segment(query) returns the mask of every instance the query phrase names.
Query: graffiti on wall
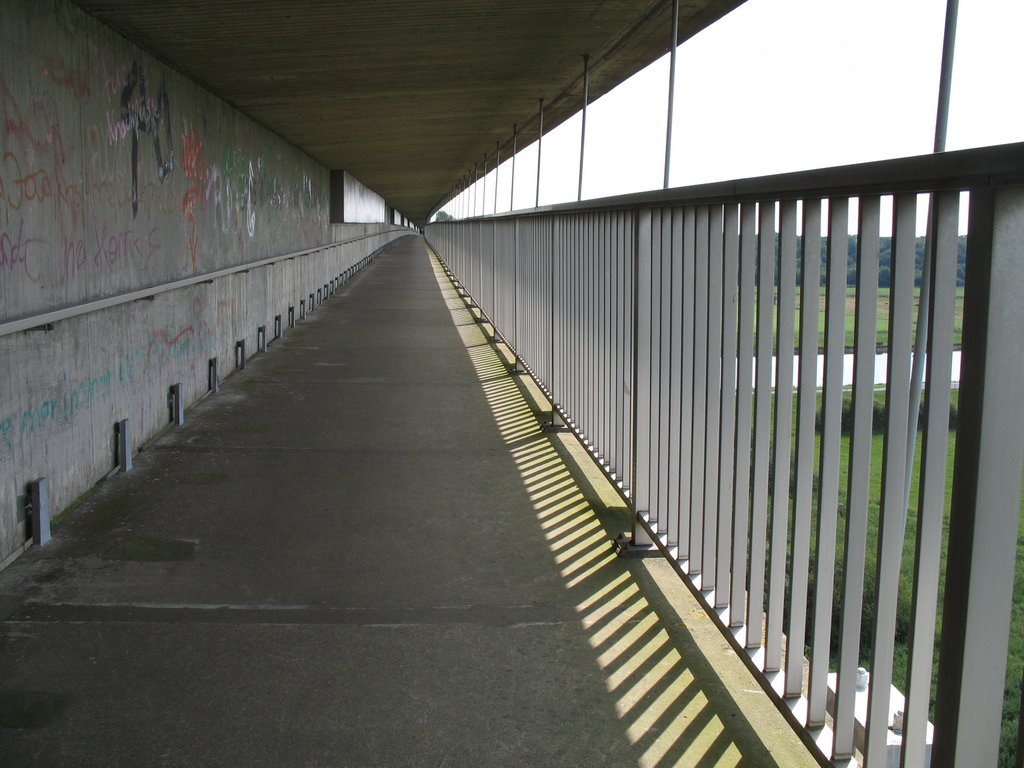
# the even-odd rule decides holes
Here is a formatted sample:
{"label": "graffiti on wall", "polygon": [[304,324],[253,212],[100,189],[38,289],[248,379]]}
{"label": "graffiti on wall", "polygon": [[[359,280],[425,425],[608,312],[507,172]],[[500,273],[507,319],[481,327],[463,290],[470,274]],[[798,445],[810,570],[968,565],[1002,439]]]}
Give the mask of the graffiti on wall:
{"label": "graffiti on wall", "polygon": [[[329,238],[326,172],[307,157],[225,105],[80,15],[70,38],[43,15],[33,15],[25,28],[32,48],[0,48],[0,321],[242,263],[250,258],[317,245]],[[22,2],[7,10],[17,15]]]}
{"label": "graffiti on wall", "polygon": [[174,155],[171,126],[170,103],[166,88],[166,83],[162,82],[156,98],[147,98],[145,73],[136,60],[130,67],[120,95],[120,120],[115,124],[109,125],[111,144],[130,136],[131,140],[131,201],[133,216],[138,214],[138,183],[140,130],[150,138],[155,158],[157,177],[161,184],[174,168]]}

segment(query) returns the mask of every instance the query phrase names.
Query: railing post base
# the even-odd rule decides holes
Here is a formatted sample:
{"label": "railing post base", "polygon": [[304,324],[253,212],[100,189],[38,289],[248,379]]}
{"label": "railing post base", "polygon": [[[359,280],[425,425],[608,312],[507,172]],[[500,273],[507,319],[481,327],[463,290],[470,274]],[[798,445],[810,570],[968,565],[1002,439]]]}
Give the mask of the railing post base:
{"label": "railing post base", "polygon": [[561,432],[568,431],[568,427],[556,407],[553,407],[551,413],[550,421],[546,422],[541,429],[546,432]]}
{"label": "railing post base", "polygon": [[637,526],[637,530],[632,534],[623,532],[613,541],[612,545],[618,557],[622,558],[635,559],[661,556],[658,549],[645,533],[641,538],[636,534],[643,531],[642,527]]}

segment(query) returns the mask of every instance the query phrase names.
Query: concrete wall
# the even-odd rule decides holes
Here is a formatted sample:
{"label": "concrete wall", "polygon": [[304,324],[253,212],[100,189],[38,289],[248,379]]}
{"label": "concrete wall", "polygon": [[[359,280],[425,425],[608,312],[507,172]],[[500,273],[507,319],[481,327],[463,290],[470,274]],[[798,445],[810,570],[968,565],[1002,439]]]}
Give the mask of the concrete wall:
{"label": "concrete wall", "polygon": [[[244,340],[250,356],[256,348],[256,327],[265,324],[272,339],[274,318],[314,296],[383,244],[407,232],[389,227],[331,228],[328,215],[328,172],[305,155],[62,0],[5,0],[0,35],[0,565],[24,545],[28,532],[24,516],[25,483],[47,476],[52,509],[59,512],[114,466],[114,422],[130,418],[135,448],[168,423],[167,390],[181,381],[187,404],[207,391],[209,358],[217,358],[223,376],[234,368],[235,341]],[[53,329],[2,333],[3,323],[182,279],[195,279],[193,285],[55,322]],[[361,238],[348,244],[203,282],[203,274],[325,244],[332,238]]]}
{"label": "concrete wall", "polygon": [[371,222],[382,223],[387,221],[387,207],[384,198],[360,182],[345,170],[343,174],[344,182],[343,190],[344,198],[344,222],[349,223],[366,223]]}

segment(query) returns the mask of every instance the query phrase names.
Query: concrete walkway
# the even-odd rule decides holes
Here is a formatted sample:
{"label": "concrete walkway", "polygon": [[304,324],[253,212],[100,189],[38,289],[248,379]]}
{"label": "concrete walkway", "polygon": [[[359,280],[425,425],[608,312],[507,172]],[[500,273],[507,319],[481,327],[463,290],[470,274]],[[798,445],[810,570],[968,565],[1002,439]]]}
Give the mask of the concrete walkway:
{"label": "concrete walkway", "polygon": [[[569,470],[571,447],[539,430],[528,388],[507,371],[416,236],[393,244],[318,311],[189,412],[185,426],[165,433],[138,456],[132,473],[112,477],[61,523],[48,547],[32,550],[0,575],[0,766],[489,766],[789,765],[810,760],[753,682],[723,683],[718,672],[731,653],[682,588],[650,561],[621,561],[612,556],[607,536],[626,525],[621,510],[602,506],[597,483]],[[753,723],[748,703],[768,713]]]}

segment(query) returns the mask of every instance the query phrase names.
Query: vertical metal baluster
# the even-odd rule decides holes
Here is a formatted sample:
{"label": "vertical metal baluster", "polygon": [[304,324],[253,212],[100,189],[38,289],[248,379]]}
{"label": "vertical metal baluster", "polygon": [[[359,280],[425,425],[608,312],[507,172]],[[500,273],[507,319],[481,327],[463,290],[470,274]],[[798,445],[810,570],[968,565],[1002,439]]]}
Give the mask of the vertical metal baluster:
{"label": "vertical metal baluster", "polygon": [[857,245],[857,272],[853,404],[853,427],[850,443],[845,540],[843,564],[842,612],[836,692],[834,759],[852,758],[854,746],[854,709],[864,589],[865,556],[870,479],[873,399],[879,260],[879,197],[860,197]]}
{"label": "vertical metal baluster", "polygon": [[633,457],[635,469],[631,486],[635,512],[640,516],[648,514],[650,509],[650,445],[651,423],[651,382],[652,376],[650,351],[651,347],[651,252],[652,212],[649,208],[636,212],[637,222],[636,243],[634,257],[635,264],[633,281],[634,325],[633,359],[634,363],[634,379]]}
{"label": "vertical metal baluster", "polygon": [[925,388],[926,418],[923,426],[915,550],[915,564],[910,611],[911,615],[908,655],[902,765],[906,768],[924,764],[926,734],[931,696],[941,543],[944,517],[949,426],[958,233],[959,192],[936,193],[931,203],[937,214],[932,218],[937,226],[930,239],[931,251],[924,256],[931,260],[932,306],[929,314]]}
{"label": "vertical metal baluster", "polygon": [[905,473],[910,384],[911,330],[914,290],[914,266],[916,243],[916,194],[904,194],[896,197],[894,201],[886,390],[886,435],[884,443],[875,581],[875,613],[872,631],[873,639],[871,673],[866,730],[865,762],[869,765],[881,765],[886,759],[889,713],[900,567],[903,549],[903,524],[905,516]]}
{"label": "vertical metal baluster", "polygon": [[733,548],[730,593],[730,626],[736,628],[746,626],[746,592],[750,497],[751,465],[754,332],[754,312],[756,305],[755,279],[757,252],[756,227],[756,203],[743,203],[740,210],[740,239],[739,266],[737,380],[735,444],[734,448],[735,480],[733,499]]}
{"label": "vertical metal baluster", "polygon": [[624,487],[632,493],[635,473],[632,469],[635,462],[635,403],[637,395],[635,370],[635,353],[634,349],[636,321],[635,308],[635,266],[637,247],[639,213],[631,211],[624,216],[623,225],[620,232],[622,252],[623,308],[622,320],[623,368],[623,386],[625,390],[623,400],[622,425],[623,465],[622,470]]}
{"label": "vertical metal baluster", "polygon": [[662,266],[661,251],[661,222],[663,211],[659,208],[652,211],[651,239],[651,274],[649,291],[651,308],[650,330],[650,396],[649,473],[650,495],[649,520],[653,531],[660,532],[664,518],[663,499],[661,495],[661,434],[668,425],[663,425],[664,412],[661,406],[663,341],[662,334],[662,301],[663,297],[661,273]]}
{"label": "vertical metal baluster", "polygon": [[790,617],[787,633],[784,697],[797,697],[801,695],[806,629],[808,578],[810,559],[811,510],[813,502],[817,359],[819,339],[819,305],[821,266],[821,200],[807,198],[803,203],[799,339],[799,384],[797,408],[795,491],[791,528],[792,558],[789,604]]}
{"label": "vertical metal baluster", "polygon": [[694,298],[694,279],[696,252],[696,209],[690,205],[683,209],[682,289],[682,382],[679,429],[681,434],[680,457],[680,482],[679,495],[681,502],[677,559],[687,568],[690,554],[692,508],[689,502],[693,480],[692,461],[693,398]]}
{"label": "vertical metal baluster", "polygon": [[684,504],[680,495],[681,475],[683,471],[689,472],[689,468],[681,465],[681,443],[690,436],[681,429],[682,385],[684,374],[682,342],[683,292],[683,209],[675,206],[670,213],[670,233],[666,241],[666,249],[672,266],[670,291],[671,301],[671,362],[669,400],[671,438],[669,448],[669,510],[667,532],[667,543],[669,547],[675,547],[678,554],[680,521],[688,505]]}
{"label": "vertical metal baluster", "polygon": [[720,444],[718,522],[716,589],[714,607],[720,610],[728,608],[730,587],[730,554],[733,541],[732,521],[735,456],[737,332],[738,324],[739,212],[735,202],[724,206],[723,229],[723,257],[721,307],[722,328],[721,363]]}
{"label": "vertical metal baluster", "polygon": [[708,206],[699,206],[696,211],[694,289],[693,375],[692,380],[693,414],[691,430],[691,446],[690,545],[689,572],[691,578],[703,571],[705,456],[707,373],[708,332],[709,212]]}
{"label": "vertical metal baluster", "polygon": [[670,438],[674,428],[670,406],[672,385],[672,349],[674,341],[671,334],[672,318],[672,267],[671,233],[672,209],[661,209],[660,226],[657,235],[660,270],[658,289],[661,295],[660,302],[659,336],[660,342],[660,379],[658,404],[659,422],[658,466],[659,506],[660,510],[658,532],[666,535],[670,519],[676,515],[676,510],[669,504],[671,475],[670,470]]}
{"label": "vertical metal baluster", "polygon": [[771,543],[769,573],[765,660],[765,672],[776,672],[780,669],[782,652],[783,612],[786,594],[785,581],[790,503],[790,480],[792,437],[795,305],[797,204],[793,199],[780,203],[778,306],[776,329],[776,376],[771,521]]}
{"label": "vertical metal baluster", "polygon": [[611,296],[610,332],[611,375],[609,392],[612,403],[612,416],[610,450],[611,454],[609,460],[617,481],[621,483],[623,478],[622,421],[623,393],[623,350],[622,323],[623,303],[622,299],[623,285],[623,254],[620,243],[620,234],[624,216],[623,212],[616,212],[611,215],[611,225],[609,234],[610,266],[608,282]]}
{"label": "vertical metal baluster", "polygon": [[776,264],[775,202],[760,202],[758,247],[757,335],[753,472],[751,520],[749,591],[747,609],[747,627],[746,648],[751,649],[759,648],[762,642],[767,534],[768,491],[771,429],[770,406],[773,386],[772,371],[774,296]]}
{"label": "vertical metal baluster", "polygon": [[608,426],[611,421],[611,379],[612,371],[610,355],[611,323],[611,296],[608,278],[611,255],[609,231],[612,213],[601,213],[599,222],[598,237],[600,238],[601,264],[599,274],[600,297],[597,303],[601,318],[600,358],[598,362],[599,380],[602,389],[598,398],[601,418],[600,433],[600,454],[604,461],[608,462],[611,455],[611,446],[608,439]]}
{"label": "vertical metal baluster", "polygon": [[721,353],[722,345],[723,308],[722,301],[723,279],[723,209],[721,205],[715,205],[710,208],[709,227],[709,245],[707,309],[708,325],[706,350],[707,362],[706,410],[704,484],[704,526],[702,576],[701,588],[706,591],[716,589],[717,563],[718,525],[719,457],[721,437],[720,405],[721,401],[722,363]]}

